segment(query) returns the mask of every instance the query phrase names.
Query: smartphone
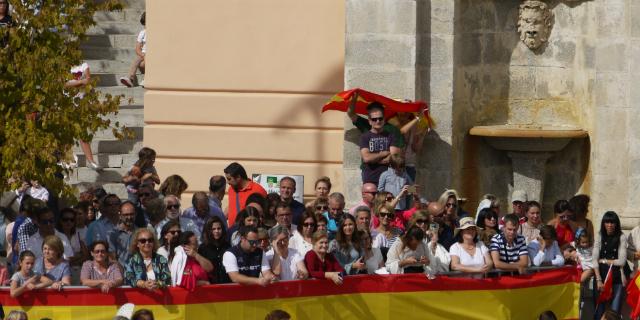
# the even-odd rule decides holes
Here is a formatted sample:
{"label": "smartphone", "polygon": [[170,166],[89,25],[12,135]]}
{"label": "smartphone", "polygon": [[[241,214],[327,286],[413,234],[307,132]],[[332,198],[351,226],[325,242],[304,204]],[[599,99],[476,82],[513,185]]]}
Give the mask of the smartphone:
{"label": "smartphone", "polygon": [[433,232],[437,232],[439,228],[439,224],[435,223],[431,223],[429,229]]}
{"label": "smartphone", "polygon": [[416,186],[414,185],[410,185],[408,188],[408,193],[412,194],[416,194],[417,193]]}

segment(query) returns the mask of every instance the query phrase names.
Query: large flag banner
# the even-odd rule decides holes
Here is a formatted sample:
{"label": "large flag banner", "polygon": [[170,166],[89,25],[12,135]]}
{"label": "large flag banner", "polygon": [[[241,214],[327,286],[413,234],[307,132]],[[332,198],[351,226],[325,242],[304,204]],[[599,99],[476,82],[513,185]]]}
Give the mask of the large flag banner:
{"label": "large flag banner", "polygon": [[434,125],[430,115],[428,106],[425,102],[419,101],[413,102],[401,101],[390,98],[358,88],[353,89],[340,92],[333,96],[322,108],[322,112],[333,110],[347,112],[356,94],[357,98],[354,111],[358,114],[367,115],[366,107],[371,103],[375,101],[381,103],[385,108],[385,118],[389,119],[399,112],[411,112],[416,113],[423,109],[423,114],[421,120],[421,126],[430,128]]}
{"label": "large flag banner", "polygon": [[264,319],[267,313],[276,309],[287,311],[295,320],[316,319],[379,319],[385,320],[406,319],[533,319],[546,310],[552,310],[559,319],[577,319],[580,289],[579,278],[574,268],[566,267],[519,276],[503,276],[498,278],[476,279],[439,276],[431,280],[422,274],[347,276],[340,287],[327,280],[309,280],[280,282],[267,286],[214,285],[199,287],[193,292],[180,288],[151,291],[128,288],[116,288],[106,295],[96,289],[78,288],[66,288],[61,292],[50,290],[28,292],[17,299],[10,298],[8,289],[0,289],[0,297],[6,313],[12,310],[25,310],[30,319],[66,319],[101,320],[114,318],[119,306],[129,302],[135,304],[135,309],[147,308],[153,311],[156,319],[168,320],[181,319]]}

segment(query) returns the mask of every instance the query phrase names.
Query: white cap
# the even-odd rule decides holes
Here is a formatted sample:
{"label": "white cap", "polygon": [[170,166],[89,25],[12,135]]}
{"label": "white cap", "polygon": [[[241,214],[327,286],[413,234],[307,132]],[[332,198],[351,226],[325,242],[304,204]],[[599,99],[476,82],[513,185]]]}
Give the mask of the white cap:
{"label": "white cap", "polygon": [[528,197],[526,192],[522,190],[514,190],[512,194],[512,202],[520,201],[521,202],[526,202],[528,201]]}

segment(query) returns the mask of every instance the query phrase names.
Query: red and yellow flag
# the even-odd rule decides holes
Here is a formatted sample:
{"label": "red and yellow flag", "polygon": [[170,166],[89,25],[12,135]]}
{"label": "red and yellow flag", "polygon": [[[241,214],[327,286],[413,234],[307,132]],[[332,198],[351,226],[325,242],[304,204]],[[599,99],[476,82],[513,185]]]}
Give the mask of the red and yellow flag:
{"label": "red and yellow flag", "polygon": [[358,88],[353,89],[340,92],[335,95],[323,106],[322,111],[333,110],[347,112],[353,100],[352,100],[357,94],[357,100],[355,104],[355,113],[365,115],[367,114],[367,106],[373,102],[378,102],[385,106],[385,118],[389,119],[399,112],[408,112],[417,113],[422,110],[423,114],[421,120],[421,126],[431,128],[433,125],[433,121],[430,116],[428,105],[424,102],[420,101],[410,102],[412,101],[400,101]]}
{"label": "red and yellow flag", "polygon": [[640,316],[640,271],[635,276],[629,283],[626,288],[627,294],[627,304],[631,307],[632,311],[631,310],[630,318],[634,319]]}

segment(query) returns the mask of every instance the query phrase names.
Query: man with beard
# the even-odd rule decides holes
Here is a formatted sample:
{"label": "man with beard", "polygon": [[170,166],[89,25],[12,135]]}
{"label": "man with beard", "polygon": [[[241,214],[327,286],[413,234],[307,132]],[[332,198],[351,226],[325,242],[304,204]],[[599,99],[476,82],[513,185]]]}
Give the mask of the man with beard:
{"label": "man with beard", "polygon": [[108,235],[108,241],[110,250],[111,258],[118,260],[121,265],[126,265],[130,257],[130,253],[129,251],[132,235],[136,228],[134,222],[136,211],[135,205],[129,201],[125,201],[120,206],[118,215],[119,219],[119,223],[117,225]]}
{"label": "man with beard", "polygon": [[267,194],[263,187],[249,179],[245,170],[238,162],[233,162],[224,169],[225,177],[229,185],[228,194],[228,211],[227,215],[228,225],[231,225],[235,224],[235,220],[238,213],[245,208],[247,198],[254,193],[258,193],[266,198]]}

